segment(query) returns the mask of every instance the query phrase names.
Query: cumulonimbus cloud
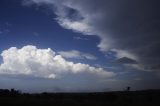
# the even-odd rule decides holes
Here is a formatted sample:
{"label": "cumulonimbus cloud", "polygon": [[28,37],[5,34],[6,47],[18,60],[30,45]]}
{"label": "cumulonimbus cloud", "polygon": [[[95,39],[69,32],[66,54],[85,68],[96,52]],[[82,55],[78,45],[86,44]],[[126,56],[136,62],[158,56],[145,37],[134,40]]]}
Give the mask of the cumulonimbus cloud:
{"label": "cumulonimbus cloud", "polygon": [[91,66],[87,64],[79,63],[75,63],[67,61],[60,55],[58,55],[52,50],[50,48],[46,49],[38,49],[36,46],[28,45],[19,49],[15,47],[12,47],[8,49],[3,51],[1,54],[3,61],[1,65],[0,63],[0,74],[22,75],[30,75],[35,77],[50,78],[54,79],[55,78],[59,78],[64,75],[67,74],[73,74],[84,73],[102,77],[106,78],[111,77],[115,75],[115,73],[106,71],[101,68],[96,68]]}
{"label": "cumulonimbus cloud", "polygon": [[53,11],[57,16],[56,20],[63,28],[70,29],[74,31],[82,33],[86,35],[96,35],[101,38],[101,42],[97,45],[100,49],[102,51],[106,52],[111,51],[115,49],[117,54],[122,54],[131,53],[124,57],[131,58],[126,56],[137,57],[136,61],[141,65],[138,66],[144,66],[150,67],[155,66],[159,66],[160,60],[160,36],[159,38],[160,30],[159,6],[160,1],[156,0],[134,0],[130,1],[126,0],[25,0],[24,4],[30,4],[34,3],[40,5],[48,5],[48,7],[52,7]]}

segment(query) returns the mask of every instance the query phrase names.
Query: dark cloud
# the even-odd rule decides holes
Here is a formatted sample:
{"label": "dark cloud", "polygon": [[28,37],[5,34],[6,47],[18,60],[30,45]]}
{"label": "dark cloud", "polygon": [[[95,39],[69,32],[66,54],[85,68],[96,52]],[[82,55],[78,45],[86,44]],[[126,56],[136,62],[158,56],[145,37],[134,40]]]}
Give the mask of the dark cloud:
{"label": "dark cloud", "polygon": [[137,64],[137,61],[126,57],[123,57],[118,59],[114,62],[121,64]]}
{"label": "dark cloud", "polygon": [[152,65],[150,68],[150,69],[157,70],[159,71],[160,67],[160,64],[154,64],[156,65]]}
{"label": "dark cloud", "polygon": [[[124,0],[118,1],[120,0],[111,0],[113,1],[105,0],[100,1],[98,0],[94,0],[94,2],[90,1],[90,3],[85,3],[89,5],[87,6],[83,4],[81,6],[86,9],[84,11],[90,15],[91,22],[89,23],[91,24],[102,39],[101,42],[100,48],[105,51],[108,51],[108,48],[114,48],[122,50],[128,51],[134,55],[135,55],[140,59],[136,61],[138,61],[145,66],[152,65],[156,64],[160,62],[160,18],[159,9],[160,2],[157,0],[131,0],[133,1]],[[97,16],[92,17],[93,14],[97,14]],[[106,43],[102,44],[104,41]],[[110,45],[108,46],[106,48],[106,45]]]}
{"label": "dark cloud", "polygon": [[160,0],[53,0],[30,0],[34,3],[41,4],[48,4],[57,8],[52,10],[57,16],[57,21],[59,21],[60,25],[67,29],[71,29],[75,31],[80,32],[87,35],[91,35],[91,34],[99,36],[101,38],[101,42],[98,46],[101,51],[107,52],[115,48],[118,55],[119,51],[118,50],[126,52],[131,54],[138,58],[135,60],[142,66],[149,67],[160,63],[160,25],[160,16],[159,12],[160,8]]}

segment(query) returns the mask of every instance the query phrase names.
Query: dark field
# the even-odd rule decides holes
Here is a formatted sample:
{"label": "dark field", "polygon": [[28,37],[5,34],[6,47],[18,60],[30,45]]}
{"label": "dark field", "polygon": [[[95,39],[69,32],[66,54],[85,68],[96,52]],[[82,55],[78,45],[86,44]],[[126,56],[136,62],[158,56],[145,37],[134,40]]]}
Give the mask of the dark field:
{"label": "dark field", "polygon": [[19,105],[23,106],[26,105],[26,106],[35,105],[40,106],[38,105],[51,106],[57,106],[61,105],[70,106],[85,106],[83,105],[92,106],[116,106],[160,106],[160,90],[155,90],[137,91],[128,91],[110,92],[92,93],[46,93],[36,94],[20,93],[20,92],[13,89],[11,90],[0,90],[0,106],[9,105],[11,106],[16,105],[16,106]]}

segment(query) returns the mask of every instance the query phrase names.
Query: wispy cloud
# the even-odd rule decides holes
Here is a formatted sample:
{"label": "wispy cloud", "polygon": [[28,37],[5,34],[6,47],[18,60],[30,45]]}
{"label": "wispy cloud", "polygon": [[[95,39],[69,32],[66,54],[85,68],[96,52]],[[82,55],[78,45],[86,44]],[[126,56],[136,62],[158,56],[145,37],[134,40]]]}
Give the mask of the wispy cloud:
{"label": "wispy cloud", "polygon": [[6,23],[1,23],[0,28],[0,34],[5,34],[3,35],[10,33],[10,27],[13,25],[8,22],[4,22]]}
{"label": "wispy cloud", "polygon": [[79,59],[83,59],[96,60],[97,58],[93,55],[88,53],[84,53],[76,50],[73,50],[69,51],[59,51],[58,53],[62,56],[66,58],[72,58]]}
{"label": "wispy cloud", "polygon": [[4,29],[0,30],[0,32],[1,36],[2,34],[5,35],[11,32],[10,31],[9,29]]}
{"label": "wispy cloud", "polygon": [[73,39],[80,40],[89,40],[89,39],[82,37],[73,37]]}
{"label": "wispy cloud", "polygon": [[0,34],[2,34],[3,33],[0,29]]}
{"label": "wispy cloud", "polygon": [[5,24],[7,27],[11,27],[13,25],[11,23],[7,22],[5,22]]}
{"label": "wispy cloud", "polygon": [[39,33],[37,32],[33,32],[33,35],[37,37],[39,36]]}

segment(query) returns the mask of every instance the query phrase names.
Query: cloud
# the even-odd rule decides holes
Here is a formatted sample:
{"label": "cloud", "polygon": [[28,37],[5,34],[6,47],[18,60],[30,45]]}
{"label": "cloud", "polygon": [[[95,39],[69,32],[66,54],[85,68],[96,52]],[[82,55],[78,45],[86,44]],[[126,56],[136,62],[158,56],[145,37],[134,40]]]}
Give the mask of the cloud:
{"label": "cloud", "polygon": [[116,53],[115,57],[116,55],[116,58],[123,58],[124,57],[129,58],[134,60],[138,60],[138,57],[137,56],[133,54],[128,51],[115,49],[111,49],[111,52],[115,52]]}
{"label": "cloud", "polygon": [[79,37],[73,37],[73,39],[80,40],[89,40],[87,38]]}
{"label": "cloud", "polygon": [[40,35],[38,32],[33,32],[33,35],[37,37]]}
{"label": "cloud", "polygon": [[74,32],[78,32],[82,33],[86,35],[92,35],[93,34],[91,30],[90,32],[90,28],[85,22],[81,21],[72,21],[68,19],[62,18],[57,18],[58,23],[63,27],[66,29],[70,29],[74,31]]}
{"label": "cloud", "polygon": [[98,59],[93,55],[88,53],[84,53],[76,50],[73,50],[69,51],[62,51],[58,52],[62,57],[69,58],[82,59],[94,60]]}
{"label": "cloud", "polygon": [[0,63],[0,74],[19,75],[24,75],[36,77],[47,78],[53,78],[51,79],[59,78],[66,74],[75,74],[84,73],[95,76],[99,77],[103,77],[106,78],[111,77],[115,75],[115,73],[106,71],[101,68],[96,68],[91,66],[87,64],[79,63],[75,63],[67,61],[60,55],[58,55],[52,50],[50,48],[46,49],[38,49],[36,46],[28,45],[19,49],[15,47],[12,47],[8,49],[3,51],[1,54],[3,61],[1,65]]}
{"label": "cloud", "polygon": [[31,4],[44,5],[48,5],[48,7],[52,7],[53,13],[57,15],[56,19],[59,24],[66,29],[70,29],[76,32],[82,33],[85,35],[97,35],[101,40],[97,46],[99,47],[101,51],[106,52],[110,51],[115,48],[117,54],[122,54],[121,51],[127,52],[128,58],[132,58],[134,56],[138,58],[138,63],[144,67],[148,66],[150,67],[160,63],[160,40],[159,33],[160,35],[160,30],[159,6],[160,2],[157,0],[134,0],[130,1],[126,0],[97,0],[26,0],[31,2],[29,3]]}
{"label": "cloud", "polygon": [[81,55],[83,56],[83,57],[90,60],[96,60],[97,59],[94,55],[85,53]]}
{"label": "cloud", "polygon": [[123,57],[118,59],[114,62],[121,64],[137,64],[137,61],[126,57]]}
{"label": "cloud", "polygon": [[0,34],[4,34],[3,33],[0,29]]}
{"label": "cloud", "polygon": [[13,25],[7,22],[5,23],[1,23],[0,26],[0,35],[5,35],[9,33],[10,33],[10,27]]}

